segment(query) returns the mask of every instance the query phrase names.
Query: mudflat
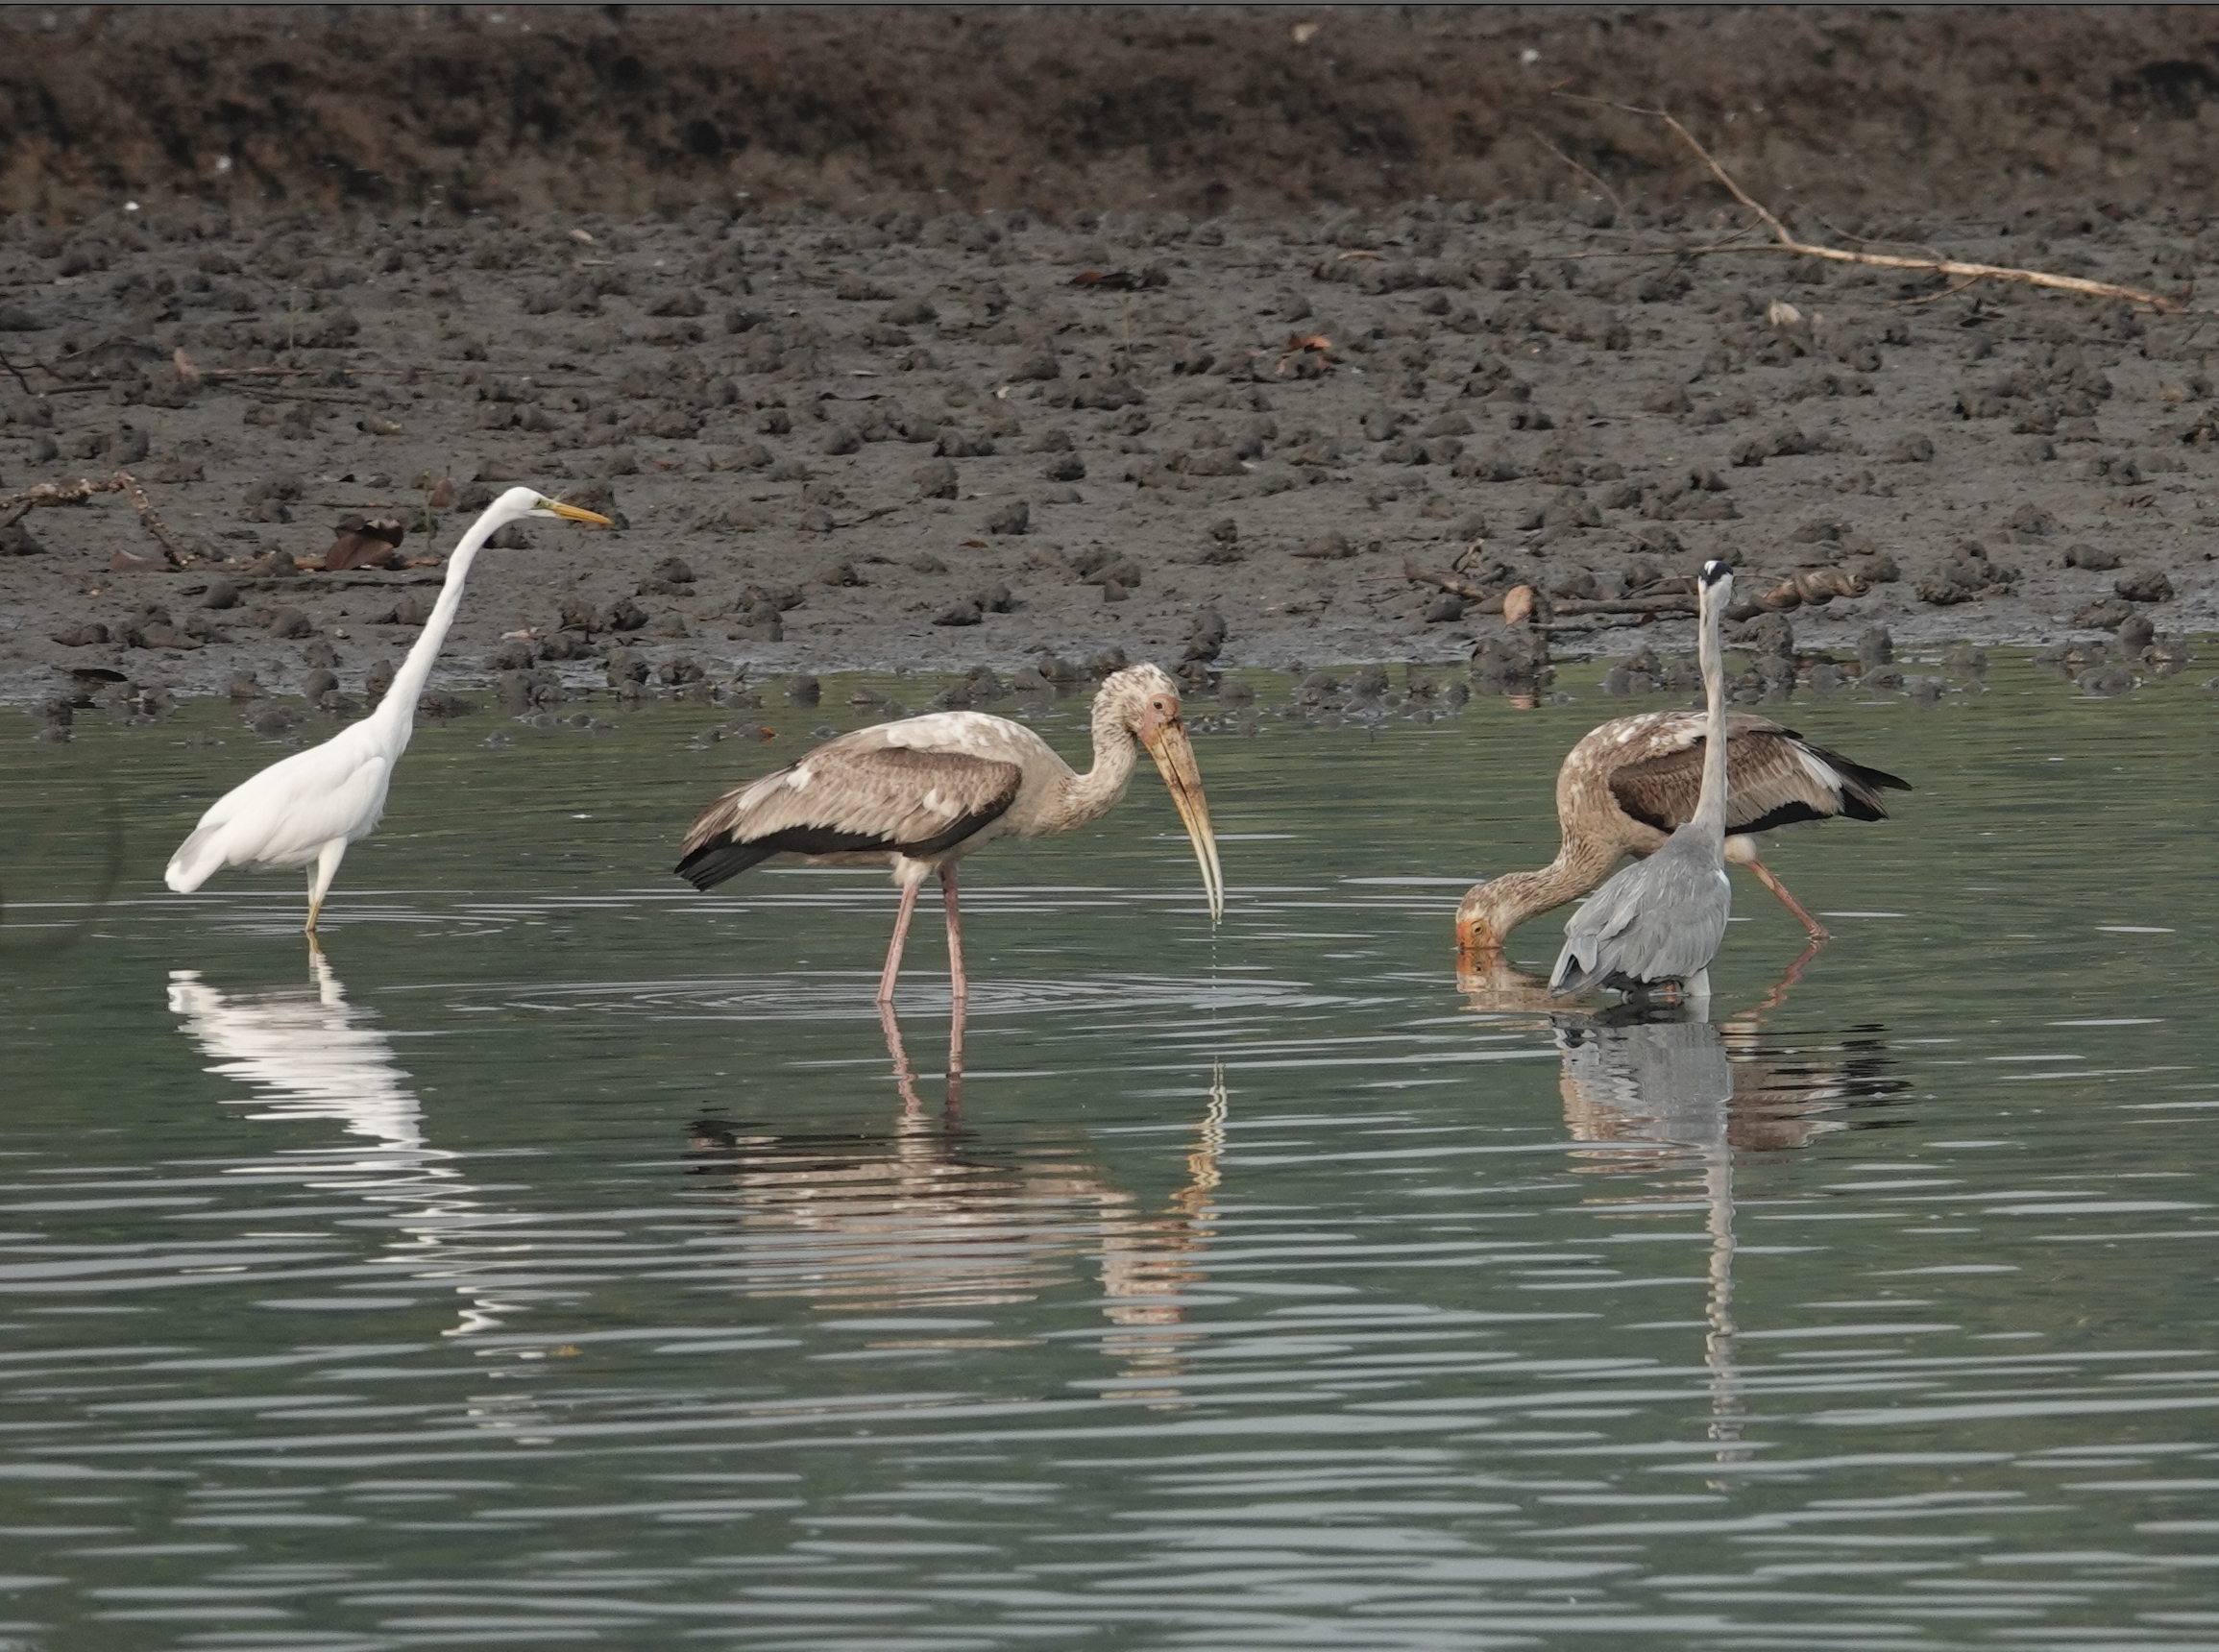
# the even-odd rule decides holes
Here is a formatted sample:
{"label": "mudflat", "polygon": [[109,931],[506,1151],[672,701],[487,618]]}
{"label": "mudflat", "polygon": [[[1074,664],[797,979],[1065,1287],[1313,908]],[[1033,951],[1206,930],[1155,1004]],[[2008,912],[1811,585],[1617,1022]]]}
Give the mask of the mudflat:
{"label": "mudflat", "polygon": [[[1824,264],[1754,246],[1750,214],[1698,177],[1676,197],[1552,148],[1547,192],[1321,205],[1245,183],[1232,205],[1152,205],[1123,173],[1060,201],[948,207],[883,186],[844,201],[744,187],[745,145],[687,174],[686,198],[634,208],[329,200],[250,204],[181,193],[19,211],[0,233],[0,490],[130,472],[177,546],[165,553],[122,491],[16,517],[0,545],[0,695],[28,702],[86,682],[217,693],[250,671],[262,691],[352,692],[414,642],[447,549],[477,502],[519,480],[608,513],[617,529],[519,531],[480,559],[435,683],[528,673],[538,692],[882,667],[945,671],[1154,656],[1202,681],[1222,666],[1457,661],[1500,645],[1502,594],[1526,586],[1544,599],[1515,647],[1622,654],[1686,647],[1685,577],[1707,556],[1736,561],[1766,655],[1847,651],[1876,623],[1899,640],[2038,643],[2116,633],[2125,659],[2158,635],[2219,629],[2209,482],[2219,410],[2189,290],[2219,231],[2153,187],[2126,203],[2047,187],[1980,204],[1803,206],[1797,231],[1838,244],[2042,269],[2161,292],[2177,310],[1924,273]],[[400,525],[389,567],[323,568],[353,518]],[[1675,144],[1642,117],[1611,112],[1625,144]]]}

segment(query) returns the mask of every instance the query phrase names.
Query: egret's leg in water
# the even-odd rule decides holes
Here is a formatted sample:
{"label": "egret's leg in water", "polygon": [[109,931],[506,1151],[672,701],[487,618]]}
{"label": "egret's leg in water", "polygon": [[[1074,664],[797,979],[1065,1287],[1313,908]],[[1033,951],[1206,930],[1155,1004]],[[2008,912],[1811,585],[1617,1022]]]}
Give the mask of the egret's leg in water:
{"label": "egret's leg in water", "polygon": [[917,883],[905,884],[877,994],[877,1001],[882,1005],[890,1004],[917,895]]}
{"label": "egret's leg in water", "polygon": [[1807,911],[1768,867],[1760,861],[1752,859],[1746,862],[1752,872],[1791,911],[1805,928],[1812,941],[1823,941],[1830,938],[1829,934],[1811,912]]}
{"label": "egret's leg in water", "polygon": [[963,955],[956,863],[950,861],[940,866],[939,873],[943,893],[944,917],[951,977],[952,1003],[959,1020],[967,1002],[967,978]]}
{"label": "egret's leg in water", "polygon": [[309,874],[308,911],[304,933],[313,936],[317,932],[321,907],[348,848],[348,840],[341,837],[326,844],[320,852]]}

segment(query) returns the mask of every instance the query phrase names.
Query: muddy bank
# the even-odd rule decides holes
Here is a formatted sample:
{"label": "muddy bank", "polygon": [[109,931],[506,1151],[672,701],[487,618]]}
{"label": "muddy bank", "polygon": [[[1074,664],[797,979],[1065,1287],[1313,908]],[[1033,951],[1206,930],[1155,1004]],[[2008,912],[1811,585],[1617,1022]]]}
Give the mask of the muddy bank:
{"label": "muddy bank", "polygon": [[1193,216],[1326,203],[1377,208],[1406,199],[1574,199],[1586,191],[1568,157],[1631,199],[1684,200],[1708,191],[1702,171],[1654,131],[1557,93],[1670,108],[1710,134],[1761,195],[1842,209],[1965,210],[1995,202],[2213,206],[2219,17],[2195,7],[172,7],[9,8],[0,13],[0,206],[77,219],[133,199],[207,201],[241,212],[354,204],[393,214],[442,202],[464,210],[668,212],[750,194],[866,211],[881,206],[1177,209]]}
{"label": "muddy bank", "polygon": [[[13,220],[0,241],[0,486],[131,470],[188,558],[172,571],[121,494],[21,516],[0,542],[0,694],[37,701],[78,680],[217,693],[247,670],[269,692],[353,694],[416,639],[439,569],[313,572],[348,516],[399,520],[403,561],[449,546],[476,498],[524,478],[616,514],[618,531],[535,529],[481,559],[435,683],[533,673],[544,691],[865,668],[1013,670],[1048,652],[1077,666],[1108,650],[1209,666],[1504,659],[1525,647],[1483,600],[1526,584],[1549,596],[1559,654],[1684,646],[1687,622],[1609,608],[1657,603],[1705,556],[1733,557],[1747,594],[1789,603],[1747,634],[1754,652],[1841,655],[1874,623],[1905,641],[2028,642],[2107,636],[2131,669],[2152,635],[2218,630],[2209,325],[2053,293],[1811,265],[1768,254],[1657,255],[1716,240],[1725,210],[1426,203],[1374,214],[989,213],[845,215],[756,204],[655,221],[452,214],[259,219],[146,207],[60,228]],[[2179,280],[2219,245],[2199,215],[2020,206],[1976,218],[1851,213],[1843,231],[2145,285]],[[1475,599],[1405,578],[1405,566],[1451,574]]]}

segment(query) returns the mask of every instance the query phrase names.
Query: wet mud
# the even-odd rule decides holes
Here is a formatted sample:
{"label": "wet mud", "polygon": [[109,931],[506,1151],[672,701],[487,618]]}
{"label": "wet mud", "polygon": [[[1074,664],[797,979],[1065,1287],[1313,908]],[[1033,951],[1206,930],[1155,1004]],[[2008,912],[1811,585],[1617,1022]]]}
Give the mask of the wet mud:
{"label": "wet mud", "polygon": [[[435,686],[504,685],[512,700],[872,668],[1082,675],[1122,657],[1161,659],[1201,686],[1225,666],[1473,662],[1481,687],[1529,683],[1544,657],[1602,652],[1662,681],[1690,636],[1684,580],[1705,556],[1738,563],[1744,655],[1803,675],[1881,666],[1874,630],[1903,642],[2078,644],[2070,667],[2126,674],[2186,653],[2168,637],[2215,630],[2212,324],[2118,302],[1716,248],[1749,221],[1640,117],[1581,110],[1535,169],[1454,172],[1451,144],[1413,140],[1411,169],[1359,189],[1254,162],[1219,194],[1137,188],[1210,170],[1161,134],[1160,165],[1044,136],[1032,185],[930,183],[941,154],[911,134],[909,173],[883,162],[884,124],[811,161],[720,124],[717,148],[652,165],[603,134],[609,183],[581,160],[564,190],[432,178],[349,186],[241,139],[230,172],[186,178],[197,137],[140,198],[115,199],[19,147],[0,268],[0,491],[130,472],[173,542],[163,547],[123,490],[21,514],[0,532],[0,695],[367,693],[418,635],[452,539],[481,500],[522,479],[615,516],[615,531],[519,529],[480,559]],[[2000,148],[1981,199],[1884,190],[1880,161],[1795,187],[1802,231],[2191,295],[2219,228],[2159,175],[2204,129],[2200,80],[2141,74],[2048,109],[2052,123],[2141,115],[2156,133],[2099,194],[2069,164],[2012,173]],[[1045,51],[1039,30],[1096,41],[1081,80],[1167,51],[1208,76],[1243,29],[1280,42],[1241,73],[1335,48],[1352,63],[1342,115],[1428,41],[1509,61],[1588,41],[1591,80],[1640,66],[1597,46],[1640,36],[1695,98],[1688,47],[1762,26],[1833,43],[1835,73],[1881,120],[1930,69],[1844,69],[1907,16],[1927,40],[1987,25],[1962,12],[1674,12],[1398,13],[1360,38],[1344,12],[1195,12],[1209,41],[1177,44],[1166,13],[959,14],[998,31],[975,72]],[[362,85],[494,30],[490,12],[407,8],[413,33],[349,12],[293,38],[292,120],[314,113],[312,58],[369,29]],[[519,53],[585,51],[596,29],[637,47],[646,105],[671,93],[670,16],[540,10]],[[2075,12],[1959,61],[1991,112],[2025,61],[2096,26]],[[46,72],[104,44],[114,60],[176,21],[155,10],[46,40]],[[1791,134],[1776,122],[1764,142],[1720,151],[1776,199]],[[899,13],[881,45],[930,55],[958,13]],[[743,18],[786,41],[782,85],[806,82],[800,15]],[[2131,59],[2155,12],[2128,12],[2110,47]],[[1505,626],[1503,595],[1524,586],[1543,599],[1531,619]],[[109,173],[162,168],[113,139]]]}

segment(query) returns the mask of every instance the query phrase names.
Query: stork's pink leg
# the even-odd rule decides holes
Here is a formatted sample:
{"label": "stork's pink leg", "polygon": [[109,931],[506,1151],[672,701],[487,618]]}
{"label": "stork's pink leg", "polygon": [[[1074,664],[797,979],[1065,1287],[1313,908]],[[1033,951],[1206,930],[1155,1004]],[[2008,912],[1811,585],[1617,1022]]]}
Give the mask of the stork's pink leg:
{"label": "stork's pink leg", "polygon": [[952,1005],[946,1085],[946,1109],[951,1120],[958,1114],[961,1103],[963,1045],[965,1023],[965,1007],[963,1001],[958,1000]]}
{"label": "stork's pink leg", "polygon": [[944,916],[951,978],[952,1005],[959,1023],[967,1001],[967,978],[963,960],[956,863],[948,861],[939,867],[939,875],[943,890]]}
{"label": "stork's pink leg", "polygon": [[1776,877],[1760,861],[1752,860],[1747,862],[1751,871],[1791,911],[1805,928],[1812,941],[1823,941],[1830,938],[1829,933],[1796,899]]}
{"label": "stork's pink leg", "polygon": [[891,1004],[909,929],[917,896],[917,884],[908,884],[904,887],[877,994],[877,1002],[883,1006]]}
{"label": "stork's pink leg", "polygon": [[914,1075],[890,1003],[881,999],[879,1006],[882,1028],[899,1094],[904,1104],[906,1117],[923,1117],[924,1106],[914,1087]]}

